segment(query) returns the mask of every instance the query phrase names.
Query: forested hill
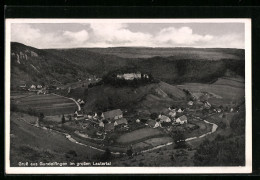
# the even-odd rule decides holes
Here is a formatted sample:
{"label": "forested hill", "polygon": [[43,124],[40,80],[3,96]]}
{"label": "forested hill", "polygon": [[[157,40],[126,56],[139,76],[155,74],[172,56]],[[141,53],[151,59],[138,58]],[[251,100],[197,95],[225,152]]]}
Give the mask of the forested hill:
{"label": "forested hill", "polygon": [[244,76],[244,50],[238,49],[210,49],[188,48],[130,48],[85,48],[63,49],[38,49],[19,43],[11,42],[11,74],[12,82],[11,84],[13,88],[21,83],[31,83],[64,84],[86,78],[90,75],[94,75],[101,77],[109,72],[123,67],[130,68],[134,68],[139,71],[152,74],[153,77],[169,83],[196,82],[209,82],[224,75],[235,76]]}

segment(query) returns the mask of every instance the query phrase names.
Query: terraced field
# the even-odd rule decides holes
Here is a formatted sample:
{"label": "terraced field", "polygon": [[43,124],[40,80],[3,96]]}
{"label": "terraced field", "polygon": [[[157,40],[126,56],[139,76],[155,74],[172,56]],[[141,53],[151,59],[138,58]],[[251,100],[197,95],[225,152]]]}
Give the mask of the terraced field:
{"label": "terraced field", "polygon": [[19,108],[32,108],[47,115],[48,115],[69,114],[74,112],[74,111],[77,107],[77,105],[71,100],[67,98],[59,96],[57,96],[53,94],[48,94],[46,95],[34,95],[22,98],[21,98],[18,100],[16,102]]}

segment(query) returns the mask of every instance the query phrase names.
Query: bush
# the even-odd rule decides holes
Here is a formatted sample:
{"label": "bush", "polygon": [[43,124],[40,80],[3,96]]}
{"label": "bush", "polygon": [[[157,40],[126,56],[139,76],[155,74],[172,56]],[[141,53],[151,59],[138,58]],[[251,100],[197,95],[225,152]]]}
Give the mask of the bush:
{"label": "bush", "polygon": [[150,116],[151,119],[156,120],[158,118],[158,114],[156,113],[152,113]]}
{"label": "bush", "polygon": [[102,161],[106,161],[110,159],[111,159],[112,155],[110,150],[107,148],[104,153],[101,157],[100,160]]}
{"label": "bush", "polygon": [[245,164],[245,141],[244,137],[234,137],[233,135],[227,139],[227,137],[221,136],[217,136],[215,140],[214,141],[210,141],[207,139],[202,142],[199,147],[194,156],[194,164],[197,166],[241,166]]}
{"label": "bush", "polygon": [[63,125],[65,122],[65,116],[63,115],[61,121]]}
{"label": "bush", "polygon": [[67,158],[72,158],[77,157],[77,153],[73,150],[68,151],[65,155],[66,157]]}
{"label": "bush", "polygon": [[133,151],[131,147],[130,149],[128,149],[126,153],[128,156],[132,156],[133,155]]}
{"label": "bush", "polygon": [[38,115],[39,119],[39,121],[42,121],[44,118],[45,117],[43,113],[39,113],[39,117]]}

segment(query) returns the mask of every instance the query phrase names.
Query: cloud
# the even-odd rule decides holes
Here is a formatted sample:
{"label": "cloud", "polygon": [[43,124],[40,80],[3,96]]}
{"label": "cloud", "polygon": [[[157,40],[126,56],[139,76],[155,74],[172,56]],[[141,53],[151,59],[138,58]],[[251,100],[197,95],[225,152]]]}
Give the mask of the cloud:
{"label": "cloud", "polygon": [[214,37],[211,41],[206,44],[207,47],[212,47],[229,48],[239,48],[243,49],[245,48],[244,37],[242,34],[236,33],[229,33],[231,34],[226,34]]}
{"label": "cloud", "polygon": [[127,30],[128,26],[127,24],[119,23],[112,23],[106,24],[97,23],[99,24],[94,23],[89,25],[93,31],[93,35],[95,36],[95,41],[99,42],[97,43],[103,42],[104,46],[106,44],[112,46],[125,46],[123,45],[131,46],[135,45],[136,46],[147,46],[151,45],[152,37],[152,35],[148,33],[138,32],[133,32],[128,29]]}
{"label": "cloud", "polygon": [[87,39],[88,41],[89,36],[88,32],[85,30],[84,30],[77,32],[65,31],[63,32],[63,36],[68,38],[73,41],[75,41],[81,43],[86,41]]}
{"label": "cloud", "polygon": [[176,45],[181,45],[190,46],[195,44],[199,42],[205,42],[210,41],[213,37],[214,36],[208,35],[204,35],[194,34],[192,29],[189,27],[182,27],[178,29],[173,27],[169,27],[163,29],[157,34],[155,39],[161,44]]}
{"label": "cloud", "polygon": [[38,29],[31,28],[29,25],[25,24],[12,24],[11,33],[11,40],[14,41],[21,42],[27,44],[33,44],[34,40],[40,38],[41,36],[40,30]]}
{"label": "cloud", "polygon": [[64,48],[79,47],[83,46],[85,42],[89,39],[89,35],[87,31],[86,30],[76,31],[78,32],[67,31],[59,32],[61,31],[51,32],[42,32],[40,29],[32,27],[28,24],[12,24],[11,37],[11,41],[14,41],[24,43],[24,44],[38,48]]}
{"label": "cloud", "polygon": [[[70,31],[66,29],[61,29],[45,28],[45,30],[39,28],[35,25],[18,23],[12,24],[11,33],[11,41],[16,41],[38,48],[64,48],[87,47],[105,47],[128,46],[137,46],[160,47],[201,47],[205,48],[209,47],[230,48],[244,48],[244,35],[237,33],[230,33],[219,35],[205,34],[195,33],[191,27],[185,26],[177,28],[173,26],[160,29],[158,33],[147,31],[145,32],[141,30],[137,31],[132,31],[129,24],[119,23],[95,23],[87,24],[87,27],[81,27]],[[49,27],[47,23],[45,27]]]}

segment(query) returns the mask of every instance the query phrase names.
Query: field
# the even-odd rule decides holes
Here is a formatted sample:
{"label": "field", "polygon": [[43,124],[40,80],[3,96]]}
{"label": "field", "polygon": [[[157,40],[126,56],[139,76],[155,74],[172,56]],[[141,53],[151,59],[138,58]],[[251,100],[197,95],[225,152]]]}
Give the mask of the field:
{"label": "field", "polygon": [[72,100],[62,97],[51,94],[48,94],[44,95],[33,95],[22,98],[20,98],[17,100],[16,101],[18,108],[26,109],[27,108],[32,108],[40,112],[44,113],[44,115],[53,115],[68,114],[73,113],[77,106]]}
{"label": "field", "polygon": [[145,139],[157,136],[160,136],[164,134],[159,130],[158,129],[146,128],[142,128],[144,129],[140,129],[124,134],[117,139],[116,141],[119,143],[125,144],[129,144],[134,142],[141,141]]}
{"label": "field", "polygon": [[[211,84],[191,83],[186,83],[182,85],[178,85],[178,87],[183,89],[187,89],[193,93],[196,93],[207,92],[215,96],[211,99],[218,104],[219,104],[224,101],[229,102],[234,102],[244,98],[245,94],[244,84],[242,80],[242,79],[237,80],[226,78],[219,78],[215,83]],[[210,98],[209,101],[210,103]]]}

